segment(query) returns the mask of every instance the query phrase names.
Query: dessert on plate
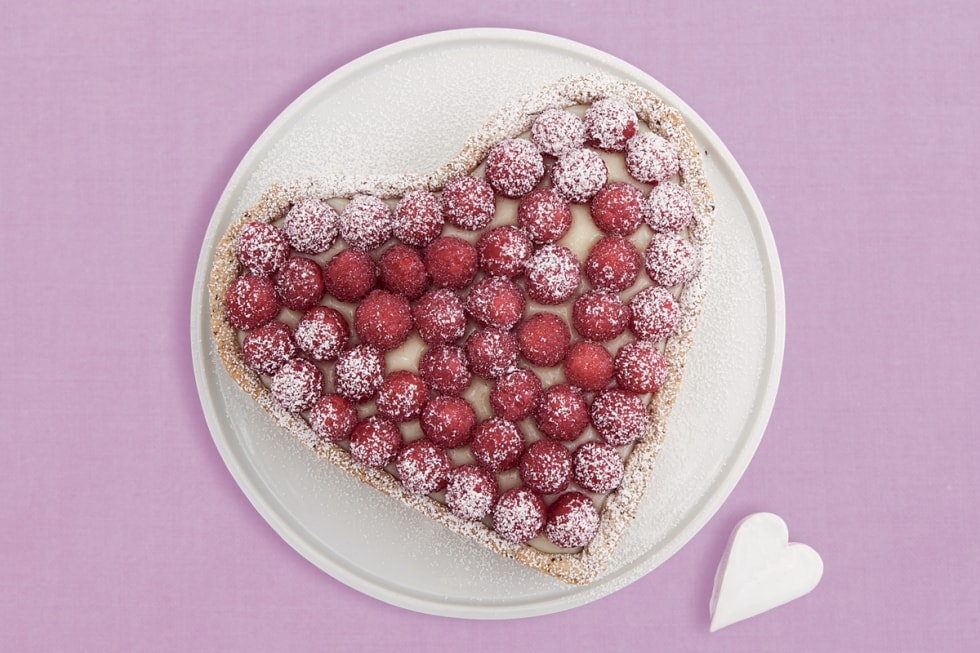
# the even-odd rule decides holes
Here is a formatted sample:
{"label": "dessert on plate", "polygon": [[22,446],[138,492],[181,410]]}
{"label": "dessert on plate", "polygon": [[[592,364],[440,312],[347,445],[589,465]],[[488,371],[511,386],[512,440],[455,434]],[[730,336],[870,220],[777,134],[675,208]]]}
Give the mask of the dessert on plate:
{"label": "dessert on plate", "polygon": [[286,180],[269,188],[255,205],[236,218],[218,245],[209,282],[212,329],[218,353],[231,377],[280,424],[285,435],[299,438],[315,454],[383,493],[507,557],[569,583],[589,583],[601,574],[636,511],[667,430],[667,418],[682,383],[684,364],[700,316],[709,266],[714,207],[697,146],[680,113],[649,90],[627,81],[592,75],[561,79],[498,110],[453,159],[431,173],[358,179],[344,177]]}

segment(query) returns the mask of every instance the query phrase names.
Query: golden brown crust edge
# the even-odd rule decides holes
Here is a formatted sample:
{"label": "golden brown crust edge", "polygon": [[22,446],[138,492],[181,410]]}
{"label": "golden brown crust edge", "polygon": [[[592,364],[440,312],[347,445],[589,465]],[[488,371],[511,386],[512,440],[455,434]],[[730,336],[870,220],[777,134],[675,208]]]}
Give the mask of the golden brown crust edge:
{"label": "golden brown crust edge", "polygon": [[[218,244],[208,284],[212,331],[217,351],[230,376],[282,426],[321,457],[373,487],[432,518],[457,533],[477,541],[499,554],[570,584],[590,583],[603,573],[625,529],[634,518],[665,436],[667,419],[679,393],[685,362],[701,312],[711,260],[711,240],[714,222],[714,203],[697,146],[680,113],[648,90],[633,83],[597,75],[564,78],[500,110],[464,146],[457,156],[430,174],[352,180],[347,178],[315,178],[270,187],[255,205],[234,221]],[[393,198],[415,189],[439,190],[450,178],[471,172],[498,140],[526,132],[534,116],[548,108],[587,104],[608,94],[626,99],[647,126],[677,145],[680,155],[680,183],[693,194],[696,215],[688,230],[688,239],[702,260],[696,276],[680,290],[677,330],[666,342],[665,353],[668,369],[666,381],[649,403],[650,422],[646,435],[636,442],[627,460],[623,483],[605,500],[599,532],[590,544],[578,553],[546,553],[530,546],[506,542],[481,522],[466,522],[455,517],[440,501],[408,494],[394,477],[382,470],[369,469],[357,464],[341,446],[318,441],[303,418],[281,409],[259,378],[243,361],[236,331],[225,320],[224,295],[240,271],[235,248],[242,228],[252,221],[274,222],[283,216],[293,202],[302,198],[350,197],[364,191],[383,198]]]}

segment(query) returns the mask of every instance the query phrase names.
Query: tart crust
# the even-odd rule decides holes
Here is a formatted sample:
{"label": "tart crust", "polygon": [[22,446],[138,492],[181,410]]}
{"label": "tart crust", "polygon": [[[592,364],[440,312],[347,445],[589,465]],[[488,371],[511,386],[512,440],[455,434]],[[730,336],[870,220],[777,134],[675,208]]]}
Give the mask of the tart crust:
{"label": "tart crust", "polygon": [[[615,551],[619,539],[635,516],[667,432],[667,419],[680,390],[685,362],[701,312],[710,265],[715,206],[697,146],[679,111],[665,103],[651,91],[629,81],[594,75],[567,77],[523,97],[494,114],[448,163],[428,173],[355,179],[344,177],[319,177],[272,185],[256,203],[230,225],[217,247],[208,285],[212,330],[217,352],[230,375],[280,426],[308,446],[314,453],[365,483],[432,518],[458,534],[481,543],[497,553],[570,584],[586,584],[601,576]],[[411,495],[391,473],[358,465],[343,446],[318,440],[303,417],[288,412],[277,403],[259,376],[244,363],[236,329],[226,321],[225,291],[241,271],[235,252],[241,230],[252,221],[274,222],[282,218],[294,202],[307,198],[350,198],[361,192],[385,199],[395,198],[413,190],[439,191],[449,179],[470,173],[482,162],[493,145],[504,138],[514,138],[528,130],[535,116],[549,108],[589,104],[604,96],[616,96],[627,101],[647,127],[675,144],[680,157],[679,183],[690,192],[694,201],[694,217],[687,229],[687,239],[702,261],[696,275],[679,290],[677,329],[665,342],[664,354],[668,368],[665,382],[648,403],[649,423],[645,435],[636,441],[625,461],[625,472],[621,485],[609,494],[601,508],[599,532],[588,545],[574,553],[547,553],[530,545],[507,542],[482,522],[468,522],[455,517],[443,503],[429,497]]]}

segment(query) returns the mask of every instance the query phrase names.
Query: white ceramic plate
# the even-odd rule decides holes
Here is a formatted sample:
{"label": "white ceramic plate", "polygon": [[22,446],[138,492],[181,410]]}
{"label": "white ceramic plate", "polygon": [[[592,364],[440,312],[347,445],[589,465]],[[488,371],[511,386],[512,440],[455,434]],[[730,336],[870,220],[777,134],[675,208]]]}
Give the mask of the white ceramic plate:
{"label": "white ceramic plate", "polygon": [[[629,64],[578,43],[525,31],[488,29],[437,33],[397,43],[369,54],[328,75],[289,106],[259,138],[236,170],[217,206],[202,247],[192,301],[192,355],[203,409],[217,448],[240,487],[271,526],[304,557],[339,581],[388,603],[423,612],[468,618],[512,618],[555,612],[584,604],[621,588],[648,573],[687,543],[719,508],[747,466],[763,434],[775,397],[782,360],[785,324],[782,280],[771,232],[753,190],[723,143],[693,111],[655,80]],[[281,431],[227,376],[211,343],[206,285],[215,245],[234,217],[254,202],[270,182],[330,173],[362,175],[429,171],[450,158],[496,109],[525,92],[565,75],[600,71],[648,86],[683,112],[702,150],[718,208],[715,254],[709,299],[689,362],[681,396],[671,416],[669,436],[637,519],[625,535],[608,573],[587,587],[570,586],[506,560],[452,534],[317,459]]]}

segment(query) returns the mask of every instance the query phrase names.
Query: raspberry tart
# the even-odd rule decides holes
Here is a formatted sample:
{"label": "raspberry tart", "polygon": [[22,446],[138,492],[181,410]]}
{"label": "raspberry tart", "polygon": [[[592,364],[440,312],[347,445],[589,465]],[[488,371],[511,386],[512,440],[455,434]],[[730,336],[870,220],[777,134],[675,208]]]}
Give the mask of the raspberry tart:
{"label": "raspberry tart", "polygon": [[635,513],[665,436],[667,417],[681,387],[684,364],[701,313],[710,260],[714,205],[696,145],[680,114],[650,91],[626,81],[591,75],[559,80],[501,109],[446,164],[430,173],[366,179],[316,178],[277,183],[231,225],[219,244],[209,282],[212,328],[218,353],[232,378],[292,436],[300,439],[316,455],[369,485],[503,556],[568,583],[589,583],[601,575]]}

